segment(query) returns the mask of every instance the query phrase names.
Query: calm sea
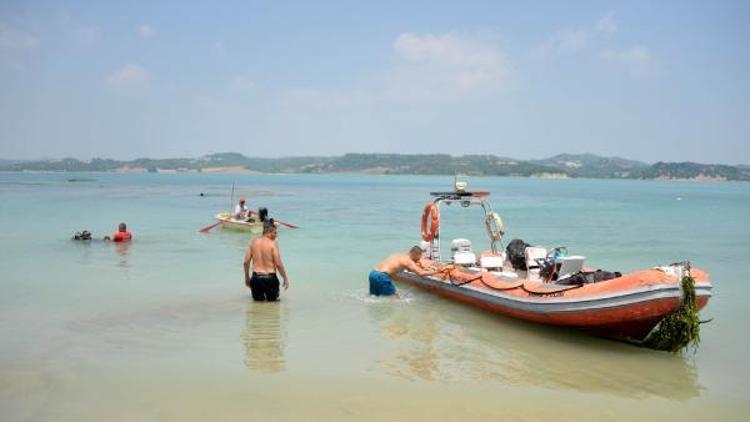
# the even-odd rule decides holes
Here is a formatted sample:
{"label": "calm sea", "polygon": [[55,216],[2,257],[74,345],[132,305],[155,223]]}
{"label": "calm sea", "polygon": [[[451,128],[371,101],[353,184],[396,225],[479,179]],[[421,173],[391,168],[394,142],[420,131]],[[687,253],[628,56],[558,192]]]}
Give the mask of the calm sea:
{"label": "calm sea", "polygon": [[[702,341],[698,352],[674,355],[492,315],[403,286],[404,300],[368,298],[366,274],[386,254],[406,249],[419,240],[419,218],[430,191],[450,189],[451,177],[315,175],[0,174],[0,415],[3,420],[150,420],[158,419],[339,420],[576,419],[745,419],[750,411],[749,329],[750,313],[750,184],[587,180],[538,180],[518,178],[470,178],[471,188],[491,191],[494,207],[505,219],[508,240],[517,237],[541,246],[567,246],[571,253],[586,256],[588,266],[624,272],[688,259],[711,274],[715,295],[703,312]],[[276,218],[301,226],[299,230],[281,230],[278,241],[292,281],[280,304],[252,304],[242,278],[242,257],[250,235],[218,229],[203,235],[196,230],[213,222],[213,214],[229,208],[232,183],[252,207],[266,206]],[[486,247],[480,211],[451,208],[442,213],[443,238],[469,237],[477,249]],[[100,242],[80,243],[69,240],[74,232],[88,228],[97,237],[112,233],[120,221],[126,221],[137,239],[128,246]]]}

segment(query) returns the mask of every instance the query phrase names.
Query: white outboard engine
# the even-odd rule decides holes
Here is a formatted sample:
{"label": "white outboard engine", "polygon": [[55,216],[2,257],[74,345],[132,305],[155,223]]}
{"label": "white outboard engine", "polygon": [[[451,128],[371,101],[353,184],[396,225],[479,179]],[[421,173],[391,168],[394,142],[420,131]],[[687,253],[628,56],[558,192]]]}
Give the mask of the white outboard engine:
{"label": "white outboard engine", "polygon": [[472,266],[476,265],[476,255],[473,253],[471,240],[459,238],[453,240],[451,244],[451,251],[453,259],[453,263],[457,265],[468,266]]}

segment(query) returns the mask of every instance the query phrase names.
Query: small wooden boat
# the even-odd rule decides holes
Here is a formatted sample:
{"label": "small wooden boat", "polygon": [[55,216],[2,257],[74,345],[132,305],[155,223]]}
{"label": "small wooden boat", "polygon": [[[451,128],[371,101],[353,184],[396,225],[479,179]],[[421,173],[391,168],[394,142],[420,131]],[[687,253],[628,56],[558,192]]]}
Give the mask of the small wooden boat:
{"label": "small wooden boat", "polygon": [[[465,186],[457,183],[456,191],[431,193],[435,200],[428,204],[422,217],[422,246],[425,251],[424,265],[450,265],[447,270],[435,276],[422,276],[406,271],[397,274],[394,279],[462,303],[496,313],[533,322],[577,329],[601,336],[639,343],[644,343],[659,324],[680,307],[687,295],[684,283],[686,275],[694,280],[695,310],[705,307],[711,295],[712,286],[708,274],[697,268],[691,268],[688,262],[637,271],[625,274],[612,273],[607,280],[591,282],[585,281],[572,282],[591,272],[582,266],[584,257],[559,258],[542,254],[556,273],[554,277],[541,274],[535,264],[542,264],[543,259],[529,260],[527,268],[519,269],[510,260],[506,251],[498,251],[497,244],[502,242],[504,227],[502,221],[489,204],[486,191],[477,196],[465,191]],[[439,206],[452,203],[466,207],[477,205],[484,209],[486,228],[491,241],[490,250],[481,253],[478,260],[475,256],[467,239],[453,240],[450,258],[442,259],[439,223]],[[537,248],[526,248],[527,257]],[[570,279],[577,274],[578,278]]]}
{"label": "small wooden boat", "polygon": [[232,213],[224,212],[216,215],[215,217],[217,221],[221,223],[222,228],[226,229],[256,233],[261,233],[263,229],[263,223],[256,218],[252,217],[247,221],[245,220],[238,220],[234,219]]}

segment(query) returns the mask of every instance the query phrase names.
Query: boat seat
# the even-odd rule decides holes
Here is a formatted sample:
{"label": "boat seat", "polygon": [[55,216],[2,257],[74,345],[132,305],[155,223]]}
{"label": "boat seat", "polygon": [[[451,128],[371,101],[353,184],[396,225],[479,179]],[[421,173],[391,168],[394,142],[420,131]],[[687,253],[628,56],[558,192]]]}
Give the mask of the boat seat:
{"label": "boat seat", "polygon": [[561,263],[557,278],[558,280],[566,278],[579,272],[583,270],[583,268],[585,257],[581,256],[570,256],[566,257],[559,258],[557,262]]}
{"label": "boat seat", "polygon": [[519,279],[519,277],[517,273],[510,271],[493,271],[489,273],[491,274],[502,280],[509,281],[515,281]]}
{"label": "boat seat", "polygon": [[538,260],[543,260],[547,257],[547,252],[546,248],[542,247],[535,247],[531,246],[526,248],[525,251],[526,263],[527,271],[530,271],[534,269],[539,269],[540,265]]}
{"label": "boat seat", "polygon": [[497,255],[482,255],[480,258],[480,266],[482,269],[493,270],[502,270],[505,259],[504,253]]}
{"label": "boat seat", "polygon": [[464,266],[475,266],[477,261],[476,256],[473,252],[456,252],[453,257],[454,259],[454,264]]}

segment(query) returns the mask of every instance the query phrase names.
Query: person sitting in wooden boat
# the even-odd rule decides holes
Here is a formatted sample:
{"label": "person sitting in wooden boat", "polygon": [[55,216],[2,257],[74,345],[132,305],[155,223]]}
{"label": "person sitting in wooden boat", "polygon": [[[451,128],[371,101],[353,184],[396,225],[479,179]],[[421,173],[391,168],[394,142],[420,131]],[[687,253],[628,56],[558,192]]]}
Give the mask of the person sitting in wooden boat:
{"label": "person sitting in wooden boat", "polygon": [[245,206],[246,200],[244,197],[240,197],[238,205],[234,208],[233,218],[236,220],[246,220],[249,216],[250,212],[246,205]]}
{"label": "person sitting in wooden boat", "polygon": [[390,256],[381,262],[369,275],[369,291],[371,295],[380,296],[389,296],[393,295],[399,297],[391,278],[396,274],[404,270],[408,270],[420,276],[429,276],[437,274],[439,270],[427,269],[422,266],[421,261],[423,250],[420,246],[415,246],[410,249],[409,254],[395,254]]}
{"label": "person sitting in wooden boat", "polygon": [[[285,291],[289,286],[289,282],[284,265],[280,257],[279,249],[276,243],[277,229],[272,218],[263,224],[263,236],[254,239],[250,244],[245,255],[244,266],[245,283],[251,290],[253,301],[277,301],[279,297],[279,280],[276,274],[278,270],[283,280],[283,284]],[[251,278],[249,271],[251,264],[253,269]]]}

